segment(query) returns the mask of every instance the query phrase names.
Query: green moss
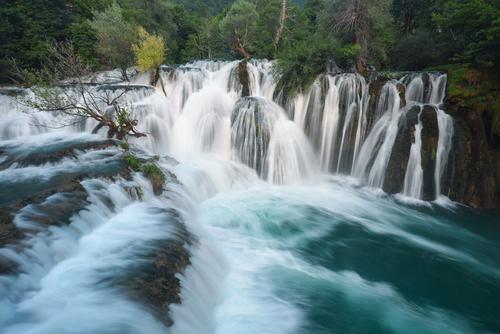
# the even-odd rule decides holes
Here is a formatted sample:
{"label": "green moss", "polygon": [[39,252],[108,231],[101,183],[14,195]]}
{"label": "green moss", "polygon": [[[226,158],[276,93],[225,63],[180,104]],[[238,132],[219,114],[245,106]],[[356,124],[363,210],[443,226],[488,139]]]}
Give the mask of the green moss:
{"label": "green moss", "polygon": [[136,186],[135,189],[138,199],[142,201],[144,194],[142,188],[140,186]]}
{"label": "green moss", "polygon": [[132,170],[137,171],[141,170],[141,163],[137,157],[130,153],[129,153],[125,155],[123,159],[128,167],[130,167]]}
{"label": "green moss", "polygon": [[482,68],[468,64],[452,64],[434,68],[434,70],[438,70],[446,72],[448,76],[448,99],[455,105],[482,113],[488,111],[495,115],[500,115],[500,84],[496,79],[490,68]]}
{"label": "green moss", "polygon": [[153,187],[154,192],[158,195],[162,192],[166,179],[165,175],[160,168],[156,165],[152,163],[148,163],[141,166],[141,172],[149,179]]}

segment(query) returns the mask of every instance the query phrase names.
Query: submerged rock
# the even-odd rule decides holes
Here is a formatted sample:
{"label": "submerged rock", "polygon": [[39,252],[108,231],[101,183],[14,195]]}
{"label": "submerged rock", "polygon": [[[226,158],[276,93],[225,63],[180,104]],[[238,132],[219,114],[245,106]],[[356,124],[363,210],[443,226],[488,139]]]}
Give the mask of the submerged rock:
{"label": "submerged rock", "polygon": [[118,279],[117,283],[124,291],[128,295],[134,300],[143,304],[150,309],[152,313],[166,325],[171,326],[173,321],[169,316],[169,309],[171,304],[180,304],[180,284],[179,273],[182,273],[190,263],[190,253],[187,248],[194,242],[193,237],[187,230],[181,217],[176,210],[164,210],[165,218],[169,223],[176,226],[176,238],[157,242],[150,247],[151,251],[147,254],[143,255],[144,262],[129,269],[125,275]]}

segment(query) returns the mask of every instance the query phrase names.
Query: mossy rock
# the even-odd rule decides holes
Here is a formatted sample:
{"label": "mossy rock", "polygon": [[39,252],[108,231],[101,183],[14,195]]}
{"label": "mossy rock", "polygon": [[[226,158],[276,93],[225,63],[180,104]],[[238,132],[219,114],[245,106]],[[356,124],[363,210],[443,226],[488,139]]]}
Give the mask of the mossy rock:
{"label": "mossy rock", "polygon": [[137,157],[130,153],[127,153],[123,158],[125,164],[133,170],[136,171],[140,171],[141,167],[141,163],[139,159]]}
{"label": "mossy rock", "polygon": [[155,164],[151,163],[147,163],[147,164],[142,165],[141,170],[142,173],[148,178],[152,185],[154,193],[159,196],[162,193],[164,185],[166,181],[166,179],[165,175],[161,169]]}

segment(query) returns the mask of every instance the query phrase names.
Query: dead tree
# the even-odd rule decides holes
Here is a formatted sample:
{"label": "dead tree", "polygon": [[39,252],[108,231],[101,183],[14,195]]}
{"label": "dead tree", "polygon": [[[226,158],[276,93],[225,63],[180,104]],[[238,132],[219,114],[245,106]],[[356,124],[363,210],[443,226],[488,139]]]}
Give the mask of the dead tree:
{"label": "dead tree", "polygon": [[37,111],[60,113],[68,116],[68,120],[58,127],[68,126],[90,118],[98,122],[94,132],[104,127],[108,128],[107,134],[109,138],[116,138],[120,140],[127,140],[127,136],[141,137],[147,136],[136,129],[138,121],[130,118],[128,111],[124,108],[119,106],[119,101],[130,89],[129,84],[115,86],[111,90],[87,82],[92,72],[89,67],[84,64],[74,50],[71,42],[55,43],[51,48],[51,55],[41,69],[36,71],[30,70],[23,70],[16,66],[14,71],[16,78],[26,86],[30,87],[33,93],[21,98],[21,103]]}
{"label": "dead tree", "polygon": [[356,59],[356,69],[363,74],[366,72],[366,63],[364,59],[363,51],[367,48],[369,32],[368,22],[369,20],[368,6],[366,0],[352,0],[347,2],[346,6],[340,10],[334,18],[334,30],[354,31],[355,43],[361,47],[362,53],[359,54]]}
{"label": "dead tree", "polygon": [[282,36],[284,30],[287,17],[287,0],[281,0],[280,11],[280,13],[278,23],[278,27],[275,34],[274,43],[275,53],[277,52]]}

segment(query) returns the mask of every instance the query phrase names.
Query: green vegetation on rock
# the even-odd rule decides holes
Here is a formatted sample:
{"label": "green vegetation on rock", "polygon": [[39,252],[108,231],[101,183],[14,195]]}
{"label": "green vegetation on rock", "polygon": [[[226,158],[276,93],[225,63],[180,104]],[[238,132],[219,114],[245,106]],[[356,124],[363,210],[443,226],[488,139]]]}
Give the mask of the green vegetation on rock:
{"label": "green vegetation on rock", "polygon": [[157,195],[161,194],[164,185],[166,181],[166,178],[164,173],[163,172],[156,164],[152,163],[148,163],[141,166],[141,172],[148,178],[152,185],[154,193]]}
{"label": "green vegetation on rock", "polygon": [[141,163],[139,159],[137,157],[130,153],[127,153],[124,157],[123,159],[127,166],[131,168],[132,170],[136,171],[140,171],[141,169]]}
{"label": "green vegetation on rock", "polygon": [[[131,169],[136,172],[140,172],[144,174],[148,178],[152,185],[154,193],[158,195],[163,191],[163,187],[166,181],[166,177],[162,170],[156,163],[150,162],[143,163],[136,156],[131,153],[128,153],[124,155],[123,159],[126,165]],[[158,159],[153,158],[154,161]]]}

